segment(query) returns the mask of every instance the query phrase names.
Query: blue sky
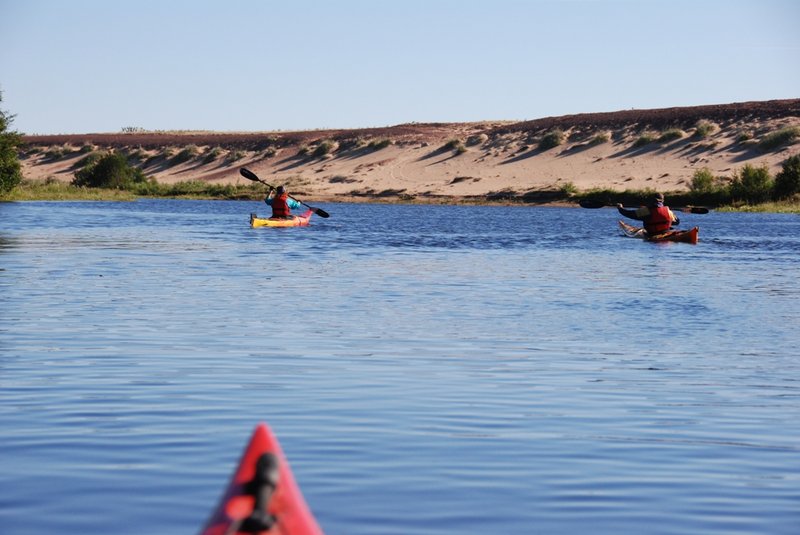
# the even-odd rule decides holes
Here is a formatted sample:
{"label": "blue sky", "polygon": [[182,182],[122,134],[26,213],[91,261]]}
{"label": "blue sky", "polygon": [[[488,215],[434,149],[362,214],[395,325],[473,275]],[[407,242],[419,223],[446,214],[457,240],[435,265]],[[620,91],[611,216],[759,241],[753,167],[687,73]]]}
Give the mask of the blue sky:
{"label": "blue sky", "polygon": [[485,120],[522,120],[576,113],[697,105],[800,97],[800,0],[355,0],[305,1],[205,0],[0,0],[0,108],[16,115],[12,128],[30,134],[114,132],[130,126],[154,130],[261,131],[384,126],[410,122],[461,122]]}

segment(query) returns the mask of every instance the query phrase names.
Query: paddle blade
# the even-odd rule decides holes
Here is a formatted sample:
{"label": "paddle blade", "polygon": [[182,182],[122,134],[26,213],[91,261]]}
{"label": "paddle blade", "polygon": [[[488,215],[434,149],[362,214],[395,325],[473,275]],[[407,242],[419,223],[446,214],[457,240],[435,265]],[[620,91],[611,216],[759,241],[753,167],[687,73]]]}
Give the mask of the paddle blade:
{"label": "paddle blade", "polygon": [[240,168],[240,174],[246,178],[253,181],[260,181],[256,174],[246,168]]}
{"label": "paddle blade", "polygon": [[700,214],[707,214],[709,213],[709,209],[704,207],[688,207],[691,213]]}
{"label": "paddle blade", "polygon": [[603,202],[584,199],[579,201],[579,205],[584,208],[588,208],[592,209],[601,208],[607,205]]}
{"label": "paddle blade", "polygon": [[688,212],[696,214],[708,214],[710,210],[706,207],[690,206],[685,207],[673,208],[674,211]]}
{"label": "paddle blade", "polygon": [[329,218],[330,216],[331,215],[324,210],[320,208],[312,208],[315,214],[316,214],[323,218]]}

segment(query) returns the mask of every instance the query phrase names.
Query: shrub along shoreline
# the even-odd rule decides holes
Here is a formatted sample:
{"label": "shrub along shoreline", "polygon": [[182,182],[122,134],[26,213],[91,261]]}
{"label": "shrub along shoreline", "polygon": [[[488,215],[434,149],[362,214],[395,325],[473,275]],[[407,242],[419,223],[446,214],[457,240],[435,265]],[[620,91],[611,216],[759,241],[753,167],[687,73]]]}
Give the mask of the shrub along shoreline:
{"label": "shrub along shoreline", "polygon": [[0,194],[0,201],[64,201],[87,200],[116,201],[134,201],[140,198],[178,198],[204,200],[244,200],[263,199],[267,193],[267,187],[259,185],[218,185],[195,181],[182,182],[168,185],[149,182],[122,188],[111,188],[80,186],[55,180],[43,181],[23,180],[16,188],[4,194]]}
{"label": "shrub along shoreline", "polygon": [[[146,176],[122,154],[113,152],[99,154],[94,153],[84,158],[71,183],[51,179],[41,182],[23,180],[11,190],[0,194],[0,201],[45,200],[95,200],[132,201],[143,197],[164,198],[243,200],[260,200],[267,194],[267,187],[261,184],[223,185],[196,181],[162,184]],[[716,177],[706,168],[694,172],[688,191],[662,191],[667,197],[667,204],[674,206],[702,206],[733,211],[759,211],[800,213],[800,153],[784,161],[781,171],[773,177],[766,166],[756,167],[749,164],[738,170],[730,177]],[[621,203],[627,206],[635,206],[646,202],[656,190],[632,190],[594,189],[581,192],[571,183],[567,183],[557,190],[517,192],[502,192],[486,195],[463,197],[453,197],[434,195],[414,195],[392,192],[383,192],[347,197],[348,201],[365,202],[433,204],[570,205],[585,201],[610,205]],[[343,201],[344,196],[328,200]]]}
{"label": "shrub along shoreline", "polygon": [[[0,202],[43,201],[108,201],[131,202],[144,198],[162,198],[196,200],[227,200],[260,201],[267,195],[267,188],[260,185],[215,185],[194,181],[127,189],[115,189],[79,186],[58,181],[43,182],[23,180],[14,190],[0,195]],[[400,204],[427,204],[529,206],[577,206],[582,201],[598,202],[613,206],[618,202],[630,207],[644,204],[653,194],[655,190],[629,190],[597,189],[584,192],[546,191],[532,191],[520,195],[509,193],[500,195],[459,197],[439,196],[391,196],[379,195],[340,196],[326,199],[322,202],[342,202]],[[718,211],[745,212],[800,213],[800,194],[780,201],[770,201],[758,203],[738,202],[725,202],[724,196],[683,191],[679,192],[664,192],[669,206],[704,206]],[[322,201],[297,193],[311,203]]]}

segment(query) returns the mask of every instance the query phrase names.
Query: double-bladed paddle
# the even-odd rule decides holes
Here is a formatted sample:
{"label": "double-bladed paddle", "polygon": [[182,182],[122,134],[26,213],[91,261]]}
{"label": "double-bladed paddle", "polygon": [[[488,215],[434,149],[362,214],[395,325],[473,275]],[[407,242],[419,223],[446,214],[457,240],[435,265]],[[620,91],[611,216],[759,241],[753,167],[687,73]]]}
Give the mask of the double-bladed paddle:
{"label": "double-bladed paddle", "polygon": [[[256,174],[249,170],[245,168],[240,168],[240,174],[249,180],[259,182],[266,185],[271,188],[276,189],[272,185],[260,179]],[[327,212],[320,208],[313,207],[291,196],[288,196],[291,198],[310,209],[316,214],[323,218],[329,218],[330,216]]]}
{"label": "double-bladed paddle", "polygon": [[[674,211],[688,212],[696,214],[708,214],[710,210],[706,207],[692,206],[687,206],[685,207],[669,207]],[[604,202],[588,200],[584,199],[579,202],[580,206],[584,208],[591,208],[589,209],[601,208],[607,206],[615,206],[617,205],[608,204]]]}

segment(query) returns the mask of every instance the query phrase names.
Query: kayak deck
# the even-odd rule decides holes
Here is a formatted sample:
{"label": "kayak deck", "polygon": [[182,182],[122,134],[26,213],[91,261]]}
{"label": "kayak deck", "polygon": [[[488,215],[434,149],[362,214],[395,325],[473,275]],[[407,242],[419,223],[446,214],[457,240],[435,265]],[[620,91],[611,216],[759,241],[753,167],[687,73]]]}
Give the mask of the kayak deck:
{"label": "kayak deck", "polygon": [[267,227],[287,227],[308,226],[311,218],[314,212],[310,209],[300,215],[296,215],[286,219],[260,218],[254,213],[250,213],[250,224],[252,228]]}
{"label": "kayak deck", "polygon": [[322,531],[310,511],[295,480],[277,439],[266,423],[259,423],[241,457],[237,468],[218,506],[199,535],[236,535],[240,534],[283,535],[322,535]]}
{"label": "kayak deck", "polygon": [[652,236],[648,235],[644,228],[636,227],[628,224],[620,220],[618,223],[625,236],[629,237],[645,239],[646,241],[659,242],[669,241],[674,242],[680,242],[694,244],[698,244],[699,227],[696,226],[688,230],[671,230],[658,234]]}

